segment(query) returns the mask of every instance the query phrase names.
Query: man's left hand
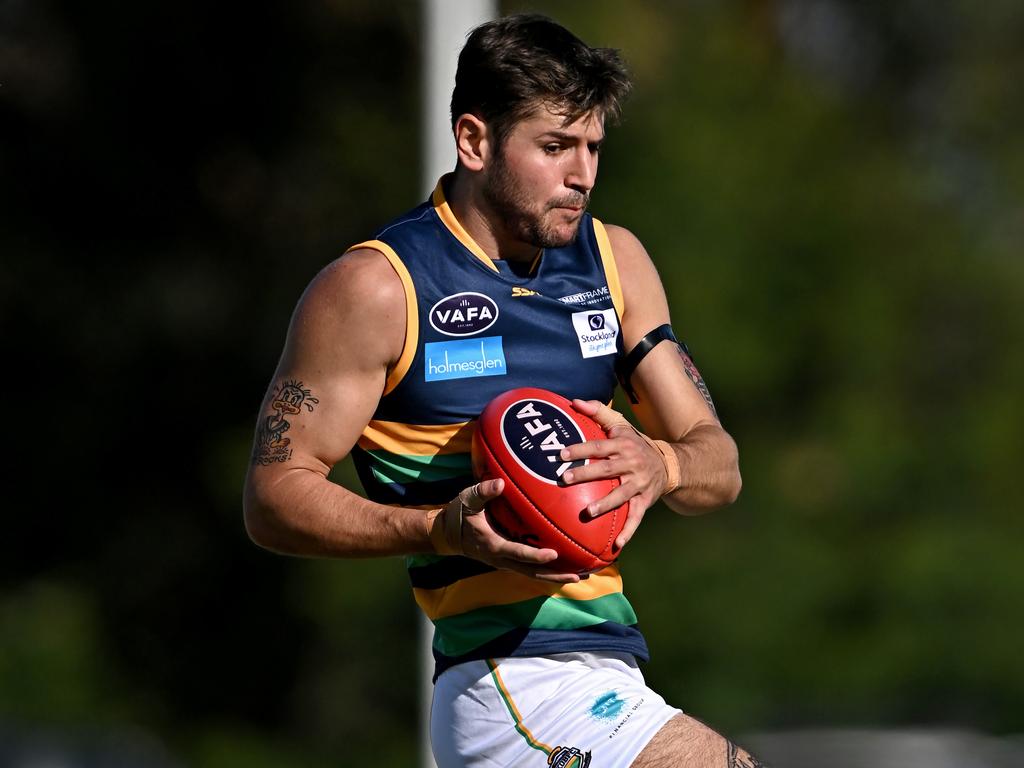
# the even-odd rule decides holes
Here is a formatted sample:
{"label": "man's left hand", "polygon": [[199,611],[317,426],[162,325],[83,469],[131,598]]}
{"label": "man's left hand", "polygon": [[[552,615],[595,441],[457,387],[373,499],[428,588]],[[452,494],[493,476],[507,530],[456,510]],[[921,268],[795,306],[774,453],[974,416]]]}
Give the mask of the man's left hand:
{"label": "man's left hand", "polygon": [[616,549],[621,549],[630,539],[642,520],[647,509],[659,499],[667,487],[668,476],[662,455],[632,427],[623,415],[596,400],[586,401],[576,399],[571,402],[575,410],[591,418],[601,426],[608,435],[607,439],[593,440],[569,446],[561,451],[561,458],[565,461],[588,459],[603,459],[566,472],[562,476],[567,485],[605,478],[618,478],[621,484],[605,497],[588,505],[587,512],[593,517],[598,517],[628,502],[629,506],[626,523],[615,542]]}

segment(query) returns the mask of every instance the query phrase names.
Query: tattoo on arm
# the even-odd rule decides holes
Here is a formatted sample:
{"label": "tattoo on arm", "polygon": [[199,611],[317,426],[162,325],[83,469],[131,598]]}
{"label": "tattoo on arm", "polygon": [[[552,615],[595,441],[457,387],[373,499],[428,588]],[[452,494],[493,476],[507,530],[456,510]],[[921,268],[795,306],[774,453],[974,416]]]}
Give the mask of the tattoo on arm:
{"label": "tattoo on arm", "polygon": [[728,754],[726,768],[767,768],[769,767],[755,758],[743,749],[738,747],[731,742],[727,742],[728,750]]}
{"label": "tattoo on arm", "polygon": [[687,353],[684,347],[680,345],[677,349],[683,363],[685,371],[687,375],[696,387],[706,402],[715,418],[720,421],[714,404],[708,388],[692,359]]}
{"label": "tattoo on arm", "polygon": [[257,427],[256,437],[252,457],[252,464],[266,465],[288,461],[291,457],[290,438],[283,436],[292,426],[285,416],[299,415],[304,407],[310,413],[320,401],[308,389],[304,389],[301,381],[290,380],[280,383],[270,402],[272,413],[262,418]]}

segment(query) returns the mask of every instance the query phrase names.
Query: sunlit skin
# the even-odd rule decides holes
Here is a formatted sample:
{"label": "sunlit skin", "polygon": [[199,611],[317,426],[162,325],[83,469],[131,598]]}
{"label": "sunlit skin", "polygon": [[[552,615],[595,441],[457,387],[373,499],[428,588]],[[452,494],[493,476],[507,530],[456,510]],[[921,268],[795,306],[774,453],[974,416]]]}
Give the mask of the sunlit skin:
{"label": "sunlit skin", "polygon": [[[303,382],[301,393],[316,409],[302,412],[289,427],[287,457],[277,452],[253,463],[245,485],[246,525],[254,541],[275,551],[312,556],[341,557],[387,556],[435,551],[424,510],[375,504],[328,480],[331,467],[348,455],[373,417],[389,375],[403,355],[406,333],[405,288],[388,259],[374,248],[355,248],[334,262],[313,280],[295,311],[284,350],[262,410],[269,437],[256,447],[270,441],[283,411],[274,402],[297,405],[297,394],[282,391],[293,381]],[[531,264],[541,249],[570,243],[576,235],[596,177],[605,121],[598,112],[567,123],[561,115],[541,107],[517,123],[499,146],[487,122],[472,114],[459,115],[454,125],[459,168],[446,179],[446,199],[458,221],[487,257]],[[735,447],[692,382],[672,345],[661,344],[634,371],[633,383],[641,399],[633,411],[647,435],[670,442],[683,470],[684,484],[667,495],[661,453],[647,445],[630,427],[608,425],[608,439],[571,445],[567,460],[602,458],[572,471],[566,480],[574,484],[606,476],[620,479],[614,492],[587,507],[591,515],[602,515],[628,500],[627,522],[615,544],[625,547],[652,502],[661,497],[670,508],[683,514],[699,514],[732,501],[740,489]],[[649,330],[671,321],[666,296],[654,265],[639,240],[627,230],[606,223],[608,242],[614,252],[622,291],[621,333],[625,349],[633,348]],[[555,583],[578,583],[580,574],[551,572],[547,567],[558,553],[507,540],[489,526],[486,515],[471,515],[462,519],[461,548],[468,557]],[[503,493],[502,480],[489,480],[466,488],[459,497],[474,510]],[[598,402],[575,401],[574,408],[597,419]]]}
{"label": "sunlit skin", "polygon": [[565,246],[574,240],[597,176],[599,151],[605,135],[603,116],[593,111],[566,125],[564,116],[543,107],[515,125],[499,148],[485,123],[471,115],[464,115],[456,122],[456,134],[461,156],[477,178],[457,175],[449,193],[450,203],[456,216],[476,242],[493,258],[530,262],[536,257],[538,249]]}

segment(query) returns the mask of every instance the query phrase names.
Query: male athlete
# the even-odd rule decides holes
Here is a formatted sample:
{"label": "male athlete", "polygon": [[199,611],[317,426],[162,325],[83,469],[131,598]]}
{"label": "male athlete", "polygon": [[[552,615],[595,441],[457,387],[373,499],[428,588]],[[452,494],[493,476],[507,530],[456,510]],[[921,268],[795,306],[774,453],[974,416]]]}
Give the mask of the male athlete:
{"label": "male athlete", "polygon": [[[646,685],[636,663],[648,654],[616,565],[586,576],[550,570],[557,553],[504,539],[479,512],[504,490],[502,480],[473,483],[468,454],[475,419],[489,400],[510,388],[531,385],[557,391],[606,428],[610,437],[565,448],[563,459],[603,458],[564,473],[566,484],[615,476],[622,484],[586,511],[595,517],[629,501],[629,514],[617,546],[626,545],[649,507],[660,498],[680,514],[697,514],[734,501],[740,487],[736,446],[719,424],[709,394],[685,349],[672,335],[666,298],[656,270],[640,242],[626,229],[602,224],[586,212],[607,120],[615,119],[631,84],[616,51],[591,48],[543,16],[513,16],[482,25],[471,33],[461,53],[451,107],[458,162],[427,201],[347,252],[315,277],[296,307],[282,356],[261,411],[245,496],[245,521],[253,541],[277,552],[310,556],[345,557],[405,555],[416,600],[435,625],[436,682],[431,720],[432,746],[439,768],[471,766],[605,767],[759,766],[749,754],[670,705]],[[328,481],[330,467],[351,452],[370,501]],[[638,433],[608,405],[619,379],[646,434]]]}

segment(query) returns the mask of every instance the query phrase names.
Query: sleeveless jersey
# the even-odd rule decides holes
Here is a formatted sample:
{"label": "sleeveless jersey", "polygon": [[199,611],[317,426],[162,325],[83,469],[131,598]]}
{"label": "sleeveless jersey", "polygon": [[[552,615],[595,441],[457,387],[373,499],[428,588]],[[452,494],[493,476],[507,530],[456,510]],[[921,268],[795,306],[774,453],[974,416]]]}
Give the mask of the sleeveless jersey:
{"label": "sleeveless jersey", "polygon": [[[610,402],[615,387],[614,360],[622,350],[619,317],[623,300],[611,248],[603,224],[584,213],[576,240],[568,246],[541,250],[526,276],[516,276],[505,262],[491,260],[455,219],[439,182],[430,200],[380,230],[374,239],[352,247],[378,249],[390,262],[404,284],[406,303],[406,339],[400,359],[388,376],[382,398],[353,451],[353,459],[369,499],[380,503],[414,506],[441,506],[474,482],[469,451],[476,418],[492,398],[514,387],[537,386],[565,396]],[[417,555],[406,559],[416,601],[434,624],[435,677],[453,664],[472,659],[588,651],[620,651],[648,660],[648,652],[615,564],[575,584],[557,585],[459,556]]]}

